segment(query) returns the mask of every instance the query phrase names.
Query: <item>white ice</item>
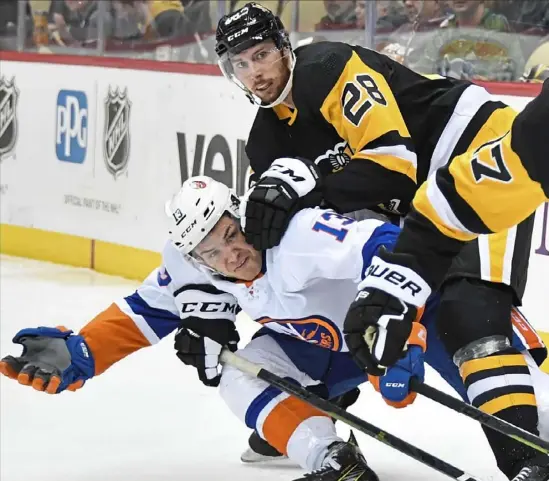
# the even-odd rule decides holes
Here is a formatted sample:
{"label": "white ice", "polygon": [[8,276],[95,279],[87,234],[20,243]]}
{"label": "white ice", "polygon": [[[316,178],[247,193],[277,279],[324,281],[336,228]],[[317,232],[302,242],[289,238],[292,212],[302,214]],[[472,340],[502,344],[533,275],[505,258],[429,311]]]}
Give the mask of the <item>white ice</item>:
{"label": "white ice", "polygon": [[[68,392],[53,396],[43,394],[3,377],[0,383],[0,477],[1,481],[253,481],[261,480],[290,481],[302,472],[296,467],[263,468],[241,464],[239,454],[246,448],[249,430],[233,417],[213,388],[206,388],[199,381],[193,369],[185,366],[174,355],[171,336],[158,345],[131,355],[75,393]],[[11,339],[18,330],[25,327],[64,325],[77,330],[116,299],[132,292],[137,283],[91,271],[5,256],[0,256],[0,356],[20,354],[20,347],[12,344]],[[387,407],[370,386],[362,386],[362,395],[352,412],[483,480],[503,481],[480,428],[472,421],[438,406],[426,399],[418,399],[414,405],[403,410]],[[370,464],[379,474],[381,481],[434,481],[450,479],[360,433],[357,438]],[[238,323],[244,342],[256,328],[250,320],[242,317]],[[427,382],[437,387],[448,389],[435,373],[429,370]],[[348,429],[338,422],[338,430],[343,437],[348,436]]]}

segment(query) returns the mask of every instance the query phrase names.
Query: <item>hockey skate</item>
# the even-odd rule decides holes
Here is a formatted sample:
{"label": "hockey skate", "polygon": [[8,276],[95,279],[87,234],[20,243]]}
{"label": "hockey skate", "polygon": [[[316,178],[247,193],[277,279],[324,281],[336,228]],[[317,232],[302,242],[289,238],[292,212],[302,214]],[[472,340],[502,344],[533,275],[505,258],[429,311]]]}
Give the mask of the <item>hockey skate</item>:
{"label": "hockey skate", "polygon": [[525,464],[516,476],[511,481],[549,481],[549,457],[544,455],[535,458],[526,462]]}
{"label": "hockey skate", "polygon": [[352,431],[348,442],[337,442],[330,444],[328,452],[321,468],[296,479],[295,481],[379,481],[378,477],[372,469],[368,465],[357,444]]}
{"label": "hockey skate", "polygon": [[[243,463],[255,463],[268,462],[278,460],[285,460],[289,458],[279,452],[266,441],[259,436],[256,431],[253,431],[248,440],[249,447],[242,453],[240,458]],[[333,399],[332,402],[338,406],[346,409],[355,403],[360,395],[360,391],[357,387]]]}
{"label": "hockey skate", "polygon": [[266,441],[259,436],[256,431],[253,431],[248,440],[249,448],[243,452],[240,458],[243,463],[255,463],[272,461],[277,460],[284,460],[288,457],[279,452]]}

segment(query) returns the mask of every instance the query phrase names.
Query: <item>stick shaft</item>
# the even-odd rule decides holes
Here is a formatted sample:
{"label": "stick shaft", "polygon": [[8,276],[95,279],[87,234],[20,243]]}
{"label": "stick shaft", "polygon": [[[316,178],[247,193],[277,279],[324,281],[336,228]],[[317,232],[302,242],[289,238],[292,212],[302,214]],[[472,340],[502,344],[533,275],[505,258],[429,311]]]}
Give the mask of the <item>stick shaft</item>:
{"label": "stick shaft", "polygon": [[282,378],[230,351],[223,351],[221,355],[221,361],[234,367],[254,377],[261,379],[271,385],[310,404],[330,416],[366,434],[435,470],[455,480],[462,481],[481,481],[467,474],[462,470],[453,466],[438,458],[348,412],[336,405],[310,392],[301,386]]}
{"label": "stick shaft", "polygon": [[536,450],[546,454],[549,453],[549,442],[548,442],[533,434],[506,421],[484,412],[477,408],[417,380],[417,378],[412,378],[410,386],[412,390],[452,410],[475,420],[484,425]]}

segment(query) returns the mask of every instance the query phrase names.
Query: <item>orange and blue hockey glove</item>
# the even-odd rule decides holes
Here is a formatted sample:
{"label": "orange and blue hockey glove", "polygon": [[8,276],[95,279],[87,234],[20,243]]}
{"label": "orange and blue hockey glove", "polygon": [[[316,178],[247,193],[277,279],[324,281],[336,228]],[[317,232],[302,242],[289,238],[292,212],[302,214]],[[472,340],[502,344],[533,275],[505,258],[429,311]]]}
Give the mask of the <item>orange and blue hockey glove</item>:
{"label": "orange and blue hockey glove", "polygon": [[418,394],[410,390],[410,380],[414,377],[423,382],[425,377],[424,360],[424,356],[426,348],[426,328],[418,322],[414,322],[412,326],[412,331],[407,343],[407,349],[404,355],[392,366],[387,369],[385,374],[379,377],[375,376],[369,376],[370,381],[377,391],[381,393],[384,399],[387,404],[396,408],[403,408],[413,403]]}
{"label": "orange and blue hockey glove", "polygon": [[94,376],[95,366],[93,357],[83,337],[79,335],[73,335],[72,331],[62,328],[40,327],[36,328],[27,328],[18,332],[12,342],[23,345],[23,353],[17,357],[9,355],[0,360],[0,373],[19,382],[19,383],[50,394],[56,394],[66,390],[74,391],[82,387],[87,380]]}

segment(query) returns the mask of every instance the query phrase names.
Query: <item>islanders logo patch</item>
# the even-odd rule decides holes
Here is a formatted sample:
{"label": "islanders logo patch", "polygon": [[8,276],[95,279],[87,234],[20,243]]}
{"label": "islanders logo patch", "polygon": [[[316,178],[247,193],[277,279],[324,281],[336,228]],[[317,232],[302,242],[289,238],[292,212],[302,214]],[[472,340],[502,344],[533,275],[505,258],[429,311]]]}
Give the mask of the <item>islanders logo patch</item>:
{"label": "islanders logo patch", "polygon": [[273,319],[269,317],[264,317],[257,319],[260,324],[282,334],[290,335],[304,341],[335,351],[340,351],[343,344],[342,335],[338,327],[333,321],[321,316],[312,316],[300,319]]}

